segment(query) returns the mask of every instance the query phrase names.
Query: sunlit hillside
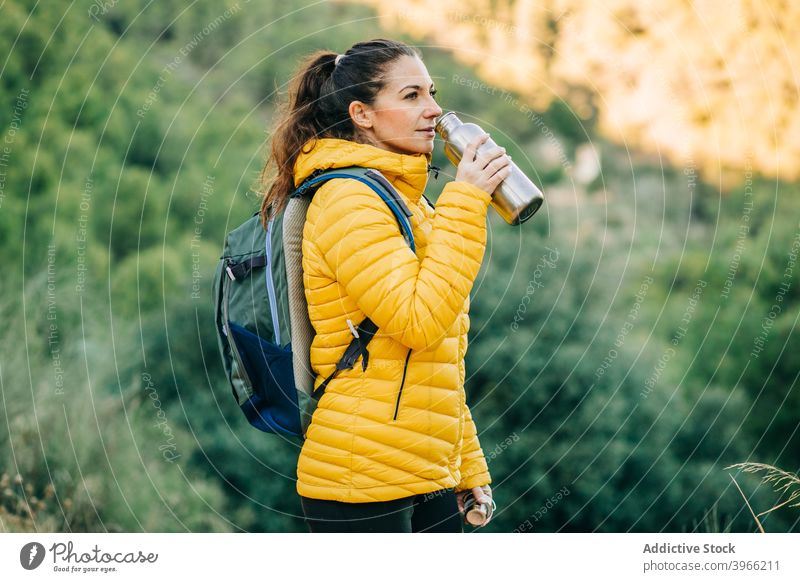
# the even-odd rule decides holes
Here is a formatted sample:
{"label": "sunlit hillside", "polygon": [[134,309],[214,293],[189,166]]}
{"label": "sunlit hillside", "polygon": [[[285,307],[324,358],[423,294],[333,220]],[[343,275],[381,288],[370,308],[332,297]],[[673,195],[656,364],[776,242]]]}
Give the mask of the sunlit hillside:
{"label": "sunlit hillside", "polygon": [[592,3],[581,0],[531,0],[501,1],[425,0],[399,3],[388,0],[360,0],[379,9],[387,26],[401,28],[427,43],[452,50],[457,59],[475,67],[482,79],[502,89],[518,91],[536,108],[563,97],[577,114],[587,118],[596,112],[601,131],[614,140],[660,153],[680,165],[692,160],[710,177],[725,169],[752,170],[790,180],[800,176],[800,108],[798,97],[800,37],[791,33],[800,27],[800,4],[773,0],[702,0],[693,3],[674,0],[612,0]]}

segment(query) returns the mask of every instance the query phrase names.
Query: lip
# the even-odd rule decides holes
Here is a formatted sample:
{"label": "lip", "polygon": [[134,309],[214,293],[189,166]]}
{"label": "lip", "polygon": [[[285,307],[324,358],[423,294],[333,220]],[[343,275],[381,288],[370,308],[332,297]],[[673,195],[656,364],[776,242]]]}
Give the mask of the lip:
{"label": "lip", "polygon": [[416,131],[424,133],[429,137],[435,137],[435,128],[433,127],[419,130]]}

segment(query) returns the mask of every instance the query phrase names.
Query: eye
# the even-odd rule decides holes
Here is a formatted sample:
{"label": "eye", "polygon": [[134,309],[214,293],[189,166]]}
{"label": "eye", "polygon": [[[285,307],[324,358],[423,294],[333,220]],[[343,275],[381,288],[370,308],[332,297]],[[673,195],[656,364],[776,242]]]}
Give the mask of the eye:
{"label": "eye", "polygon": [[405,97],[405,99],[411,99],[416,98],[417,94],[416,92],[414,92],[407,94]]}
{"label": "eye", "polygon": [[437,90],[433,89],[435,90],[431,90],[430,93],[431,97],[435,98],[436,94],[437,94]]}

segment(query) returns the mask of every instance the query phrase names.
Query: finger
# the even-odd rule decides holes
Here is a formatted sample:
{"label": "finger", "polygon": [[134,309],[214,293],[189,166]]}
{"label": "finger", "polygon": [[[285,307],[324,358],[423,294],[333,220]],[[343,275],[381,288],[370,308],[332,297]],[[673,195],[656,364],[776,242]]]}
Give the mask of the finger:
{"label": "finger", "polygon": [[498,147],[486,152],[488,157],[492,159],[494,159],[503,155],[506,153],[506,149],[503,147]]}
{"label": "finger", "polygon": [[508,156],[504,155],[496,158],[488,164],[484,169],[491,174],[493,174],[505,167],[510,166],[511,162]]}
{"label": "finger", "polygon": [[493,192],[504,180],[508,178],[511,173],[512,169],[510,165],[509,165],[502,168],[493,175],[487,182],[487,190]]}
{"label": "finger", "polygon": [[482,504],[486,502],[486,496],[481,486],[473,488],[473,494],[476,502]]}
{"label": "finger", "polygon": [[477,157],[480,161],[483,168],[486,168],[486,166],[495,160],[504,156],[506,152],[505,148],[499,147],[493,149],[489,151],[483,151],[479,150],[477,153]]}
{"label": "finger", "polygon": [[464,157],[470,161],[473,159],[478,147],[482,142],[481,140],[483,136],[479,136],[469,143],[466,147],[464,151]]}
{"label": "finger", "polygon": [[512,169],[512,165],[502,160],[499,160],[489,165],[485,170],[491,177],[492,180],[496,179],[503,180],[510,174]]}
{"label": "finger", "polygon": [[465,149],[464,156],[468,161],[474,161],[477,157],[477,150],[485,141],[489,139],[489,134],[484,134],[474,139]]}

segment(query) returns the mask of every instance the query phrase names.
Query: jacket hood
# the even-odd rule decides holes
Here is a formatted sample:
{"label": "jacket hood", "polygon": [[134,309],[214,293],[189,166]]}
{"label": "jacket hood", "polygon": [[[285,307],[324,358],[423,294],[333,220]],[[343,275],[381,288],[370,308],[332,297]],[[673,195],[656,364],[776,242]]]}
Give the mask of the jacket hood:
{"label": "jacket hood", "polygon": [[294,183],[297,188],[310,174],[319,169],[323,170],[353,166],[367,167],[380,171],[406,198],[417,203],[427,184],[429,163],[433,157],[429,154],[404,154],[396,153],[373,146],[335,138],[322,138],[309,141],[303,147],[295,162],[294,173]]}

